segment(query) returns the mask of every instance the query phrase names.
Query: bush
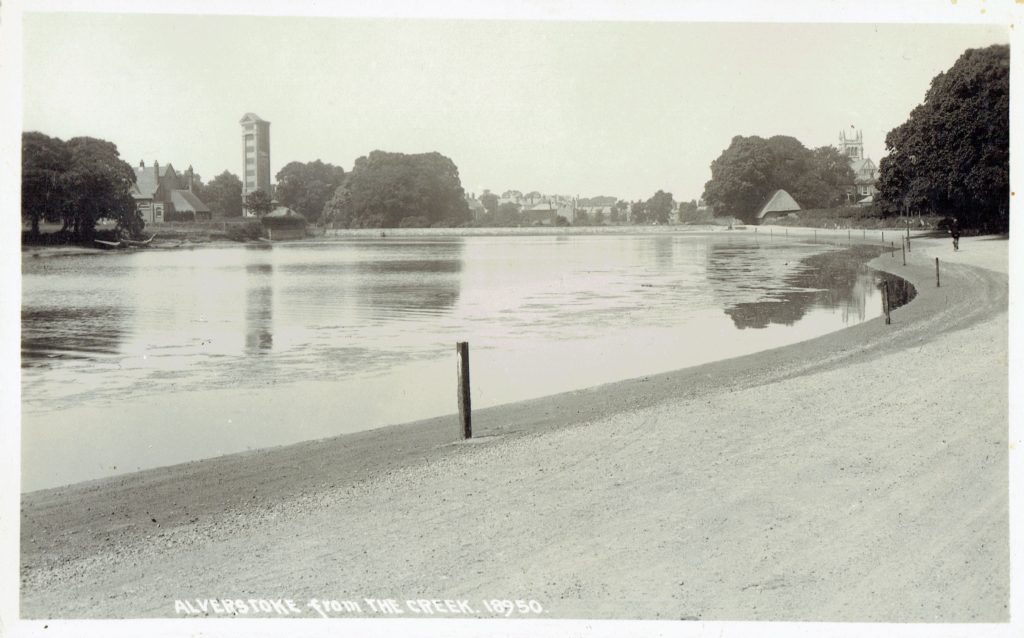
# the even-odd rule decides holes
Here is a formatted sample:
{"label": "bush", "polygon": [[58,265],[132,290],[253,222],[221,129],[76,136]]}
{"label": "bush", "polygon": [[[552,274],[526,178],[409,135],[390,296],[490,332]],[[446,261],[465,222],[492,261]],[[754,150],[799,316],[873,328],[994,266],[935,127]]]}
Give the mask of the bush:
{"label": "bush", "polygon": [[235,241],[257,240],[262,234],[262,227],[259,221],[252,220],[241,223],[231,223],[226,225],[225,230],[225,234],[228,239]]}

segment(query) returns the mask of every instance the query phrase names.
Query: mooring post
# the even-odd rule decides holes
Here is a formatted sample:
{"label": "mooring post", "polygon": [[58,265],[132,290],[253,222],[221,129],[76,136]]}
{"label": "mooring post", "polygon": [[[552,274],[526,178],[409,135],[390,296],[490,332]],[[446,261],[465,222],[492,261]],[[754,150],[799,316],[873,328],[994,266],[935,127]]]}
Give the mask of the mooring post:
{"label": "mooring post", "polygon": [[894,242],[891,241],[890,244],[890,255],[893,260],[894,258]]}
{"label": "mooring post", "polygon": [[814,242],[816,242],[816,230],[815,228],[813,232],[814,234]]}
{"label": "mooring post", "polygon": [[936,286],[941,288],[940,283],[939,259],[937,256],[935,259],[936,281]]}
{"label": "mooring post", "polygon": [[456,346],[458,363],[458,385],[457,394],[461,439],[472,439],[471,414],[470,381],[468,342],[457,342]]}
{"label": "mooring post", "polygon": [[907,223],[906,244],[906,248],[908,252],[911,250],[910,243],[910,221],[908,218]]}
{"label": "mooring post", "polygon": [[851,230],[849,228],[848,230],[848,243],[850,243],[852,244]]}
{"label": "mooring post", "polygon": [[906,243],[904,242],[905,243],[901,244],[902,251],[903,265],[906,266]]}
{"label": "mooring post", "polygon": [[862,239],[865,240],[866,240],[866,229],[862,229]]}
{"label": "mooring post", "polygon": [[883,281],[882,286],[882,307],[885,318],[885,322],[887,325],[891,324],[890,310],[888,281]]}

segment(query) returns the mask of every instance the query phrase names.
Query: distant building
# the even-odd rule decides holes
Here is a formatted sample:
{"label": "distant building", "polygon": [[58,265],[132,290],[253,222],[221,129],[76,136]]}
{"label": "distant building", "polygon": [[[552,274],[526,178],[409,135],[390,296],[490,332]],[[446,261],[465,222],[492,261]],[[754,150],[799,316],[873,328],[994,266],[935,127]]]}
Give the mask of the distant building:
{"label": "distant building", "polygon": [[851,167],[855,175],[854,183],[845,185],[848,203],[862,202],[866,198],[873,197],[877,190],[876,185],[878,168],[871,159],[864,156],[862,131],[857,131],[848,137],[846,130],[841,130],[839,136],[839,150],[849,159]]}
{"label": "distant building", "polygon": [[299,213],[285,206],[278,206],[271,212],[263,216],[260,221],[265,235],[269,240],[280,240],[301,239],[306,236],[306,219]]}
{"label": "distant building", "polygon": [[775,217],[781,217],[797,211],[801,210],[800,206],[788,192],[781,189],[779,189],[771,193],[754,217],[753,223],[758,224],[768,219]]}
{"label": "distant building", "polygon": [[274,195],[271,189],[270,156],[270,145],[269,122],[250,112],[245,114],[239,123],[242,127],[243,155],[243,188],[242,193],[243,199],[249,194],[257,190],[263,190],[270,198]]}
{"label": "distant building", "polygon": [[[197,197],[193,191],[194,177],[192,167],[188,167],[183,176],[178,175],[171,164],[160,166],[159,161],[154,161],[152,166],[147,167],[141,160],[139,166],[135,168],[136,182],[132,187],[131,194],[136,203],[137,209],[146,223],[158,223],[174,221],[202,221],[211,219],[211,209]],[[187,187],[181,188],[182,178]]]}

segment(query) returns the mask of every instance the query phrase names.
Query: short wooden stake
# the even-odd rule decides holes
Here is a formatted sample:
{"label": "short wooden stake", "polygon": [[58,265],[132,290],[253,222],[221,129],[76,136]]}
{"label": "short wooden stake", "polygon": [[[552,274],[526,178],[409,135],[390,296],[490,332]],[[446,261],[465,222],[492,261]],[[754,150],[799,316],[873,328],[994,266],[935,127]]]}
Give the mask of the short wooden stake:
{"label": "short wooden stake", "polygon": [[940,283],[939,257],[937,257],[935,258],[936,280],[936,286],[941,288]]}
{"label": "short wooden stake", "polygon": [[890,242],[890,255],[893,260],[894,258],[894,242]]}
{"label": "short wooden stake", "polygon": [[814,229],[814,240],[816,243],[816,229]]}
{"label": "short wooden stake", "polygon": [[852,243],[852,239],[851,234],[852,231],[848,229],[848,242],[851,243]]}
{"label": "short wooden stake", "polygon": [[470,380],[469,359],[468,342],[458,342],[456,346],[458,363],[458,385],[457,394],[461,439],[472,439]]}
{"label": "short wooden stake", "polygon": [[902,251],[903,265],[906,266],[906,243],[902,243],[904,244],[901,244]]}
{"label": "short wooden stake", "polygon": [[885,318],[885,322],[887,325],[891,324],[889,294],[888,281],[883,281],[882,286],[882,307]]}
{"label": "short wooden stake", "polygon": [[866,229],[862,229],[862,239],[865,240],[866,240]]}
{"label": "short wooden stake", "polygon": [[910,222],[908,218],[907,224],[906,245],[907,252],[911,252],[910,241],[911,241],[910,236]]}

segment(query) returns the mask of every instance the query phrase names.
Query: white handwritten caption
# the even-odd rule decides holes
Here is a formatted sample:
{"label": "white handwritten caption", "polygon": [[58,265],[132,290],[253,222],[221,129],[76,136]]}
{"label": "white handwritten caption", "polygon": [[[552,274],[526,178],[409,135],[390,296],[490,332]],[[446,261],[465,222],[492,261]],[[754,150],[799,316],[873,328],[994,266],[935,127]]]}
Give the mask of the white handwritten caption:
{"label": "white handwritten caption", "polygon": [[404,615],[435,616],[457,615],[510,617],[539,615],[545,613],[542,604],[533,599],[491,599],[471,601],[467,599],[409,599],[402,601],[390,598],[336,599],[310,599],[301,605],[293,599],[251,599],[194,599],[174,600],[175,613],[190,616],[243,616],[252,615],[303,616],[311,615],[326,618],[360,615],[400,616]]}

